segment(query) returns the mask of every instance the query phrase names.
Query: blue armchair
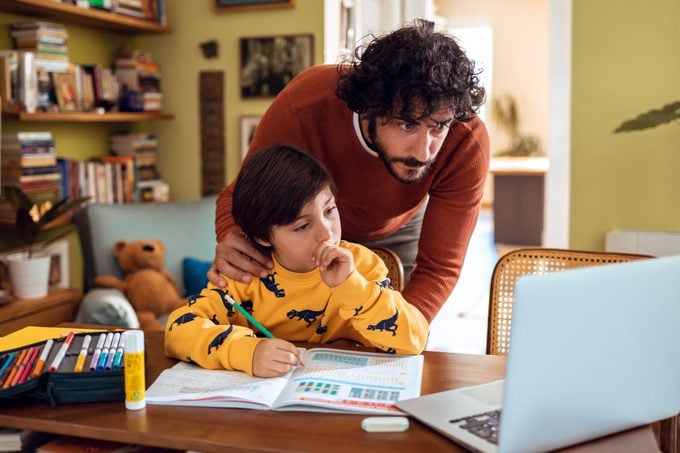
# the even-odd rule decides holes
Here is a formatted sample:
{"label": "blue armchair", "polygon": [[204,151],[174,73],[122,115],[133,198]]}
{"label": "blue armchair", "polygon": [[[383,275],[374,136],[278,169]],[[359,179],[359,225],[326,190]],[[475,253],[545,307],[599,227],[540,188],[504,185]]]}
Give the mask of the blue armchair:
{"label": "blue armchair", "polygon": [[96,275],[116,275],[122,278],[123,274],[113,256],[112,250],[116,240],[127,240],[160,239],[166,246],[166,267],[177,281],[182,295],[186,294],[184,259],[193,258],[192,262],[202,262],[205,266],[213,259],[215,247],[214,221],[216,196],[212,196],[190,201],[153,204],[110,205],[100,204],[89,205],[78,214],[76,218],[83,254],[85,274],[84,289],[85,295],[76,319],[78,322],[136,328],[139,324],[133,309],[123,294],[115,289],[93,288],[93,280]]}

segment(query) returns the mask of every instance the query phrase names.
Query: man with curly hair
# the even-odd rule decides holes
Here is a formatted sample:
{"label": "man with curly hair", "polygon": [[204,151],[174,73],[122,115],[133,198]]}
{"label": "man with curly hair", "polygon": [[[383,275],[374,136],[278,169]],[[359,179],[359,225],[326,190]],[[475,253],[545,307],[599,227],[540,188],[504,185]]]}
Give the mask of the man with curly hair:
{"label": "man with curly hair", "polygon": [[[478,217],[489,161],[489,142],[485,126],[475,113],[484,100],[484,90],[480,85],[473,63],[451,36],[435,31],[432,22],[417,20],[412,24],[375,39],[348,64],[314,66],[297,75],[274,100],[257,127],[246,159],[259,149],[276,144],[292,144],[306,150],[319,159],[332,175],[338,188],[337,205],[342,215],[343,239],[371,246],[379,246],[395,250],[404,264],[407,283],[402,293],[405,299],[419,309],[430,323],[442,307],[457,282],[471,235]],[[218,241],[215,260],[207,278],[219,287],[226,284],[216,270],[230,278],[247,282],[254,277],[264,277],[272,264],[271,257],[262,254],[239,231],[231,215],[233,181],[221,192],[217,202],[216,232]]]}

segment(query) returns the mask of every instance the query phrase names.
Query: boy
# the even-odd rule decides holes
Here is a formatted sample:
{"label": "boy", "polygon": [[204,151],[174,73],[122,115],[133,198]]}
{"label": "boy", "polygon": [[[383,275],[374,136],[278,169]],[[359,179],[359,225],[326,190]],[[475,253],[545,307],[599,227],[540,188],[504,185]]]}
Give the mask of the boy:
{"label": "boy", "polygon": [[[340,218],[335,203],[336,188],[330,175],[320,163],[308,154],[290,146],[272,146],[256,153],[245,162],[239,174],[234,191],[233,217],[244,233],[254,244],[272,254],[274,266],[267,277],[245,283],[228,279],[226,287],[220,288],[210,284],[197,296],[191,297],[188,305],[175,310],[170,316],[166,327],[165,350],[167,355],[196,363],[206,368],[240,370],[255,376],[268,377],[283,375],[299,363],[298,351],[290,341],[326,343],[340,339],[349,339],[393,353],[418,354],[424,349],[428,333],[428,323],[420,311],[405,301],[400,293],[390,287],[385,264],[367,248],[341,240]],[[256,338],[246,319],[236,311],[225,294],[240,304],[278,338],[274,339]]]}

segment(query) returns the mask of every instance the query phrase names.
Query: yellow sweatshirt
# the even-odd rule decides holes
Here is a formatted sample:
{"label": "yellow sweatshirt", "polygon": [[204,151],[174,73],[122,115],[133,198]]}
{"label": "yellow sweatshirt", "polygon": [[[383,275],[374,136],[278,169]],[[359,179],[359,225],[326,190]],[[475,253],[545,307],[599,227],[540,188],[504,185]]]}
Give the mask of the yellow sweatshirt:
{"label": "yellow sweatshirt", "polygon": [[340,339],[348,339],[392,353],[405,354],[418,354],[424,349],[429,331],[428,323],[419,310],[410,304],[390,285],[385,264],[369,248],[342,240],[340,246],[350,250],[354,257],[355,269],[343,283],[334,288],[324,285],[318,269],[305,273],[290,272],[274,260],[274,266],[267,278],[253,279],[248,283],[229,280],[226,288],[218,288],[210,283],[199,295],[190,297],[187,306],[181,307],[170,313],[165,331],[165,354],[184,361],[194,362],[205,368],[239,370],[253,374],[253,356],[256,345],[264,338],[256,338],[248,322],[222,295],[226,292],[247,310],[276,337],[289,341],[327,343]]}

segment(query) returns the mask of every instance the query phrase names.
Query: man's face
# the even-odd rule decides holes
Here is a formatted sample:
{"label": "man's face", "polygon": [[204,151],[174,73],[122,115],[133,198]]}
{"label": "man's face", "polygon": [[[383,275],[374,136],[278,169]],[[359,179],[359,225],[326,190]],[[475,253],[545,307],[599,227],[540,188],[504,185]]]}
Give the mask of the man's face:
{"label": "man's face", "polygon": [[272,247],[274,255],[278,262],[287,269],[296,272],[308,272],[318,267],[313,261],[313,253],[320,242],[327,242],[333,245],[338,245],[341,238],[341,226],[340,219],[333,194],[327,186],[310,201],[304,205],[298,217],[291,224],[274,226],[271,231],[271,241],[257,241],[263,245]]}
{"label": "man's face", "polygon": [[397,117],[387,118],[379,118],[369,122],[368,135],[372,146],[384,163],[389,172],[401,183],[410,184],[418,182],[425,176],[435,160],[447,135],[453,119],[453,113],[448,107],[436,111],[428,117],[424,118],[417,115],[412,119],[406,119]]}

